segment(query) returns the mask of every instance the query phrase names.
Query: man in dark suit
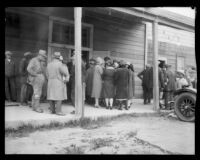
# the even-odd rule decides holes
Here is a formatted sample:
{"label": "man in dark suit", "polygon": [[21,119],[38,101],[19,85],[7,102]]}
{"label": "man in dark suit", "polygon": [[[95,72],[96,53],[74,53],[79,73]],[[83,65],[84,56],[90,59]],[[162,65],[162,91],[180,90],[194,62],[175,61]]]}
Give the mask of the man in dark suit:
{"label": "man in dark suit", "polygon": [[25,55],[24,56],[21,60],[19,66],[20,81],[21,85],[20,98],[21,105],[27,105],[29,99],[30,101],[33,93],[33,90],[31,85],[27,83],[28,74],[27,67],[31,58],[32,58],[32,56],[31,52],[27,52],[23,54]]}
{"label": "man in dark suit", "polygon": [[171,65],[166,64],[166,66],[165,64],[167,70],[166,71],[166,76],[164,80],[165,84],[165,89],[164,87],[165,95],[165,105],[166,109],[170,109],[170,105],[169,102],[172,101],[173,101],[173,96],[174,92],[176,89],[176,83],[175,85],[176,81],[175,75],[171,70]]}
{"label": "man in dark suit", "polygon": [[16,86],[15,81],[16,71],[16,67],[15,63],[12,58],[12,52],[8,51],[5,52],[6,57],[5,62],[5,95],[7,100],[10,101],[16,101]]}
{"label": "man in dark suit", "polygon": [[[164,64],[165,66],[165,61],[159,60],[159,62],[160,62],[158,66],[159,66],[158,71],[159,85],[159,100],[160,98],[161,100],[163,95],[160,93],[163,93],[164,85],[164,80],[165,74],[163,70]],[[162,104],[160,103],[159,102],[160,108],[162,108]]]}
{"label": "man in dark suit", "polygon": [[143,92],[144,104],[146,104],[151,103],[152,93],[153,95],[152,91],[153,93],[153,68],[148,64],[147,64],[145,69],[137,75],[142,81]]}

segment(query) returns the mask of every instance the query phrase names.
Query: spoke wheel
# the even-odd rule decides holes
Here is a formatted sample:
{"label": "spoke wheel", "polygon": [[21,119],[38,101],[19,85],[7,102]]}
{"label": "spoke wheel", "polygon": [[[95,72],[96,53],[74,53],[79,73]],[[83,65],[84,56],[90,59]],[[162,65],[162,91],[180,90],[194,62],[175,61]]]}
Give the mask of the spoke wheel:
{"label": "spoke wheel", "polygon": [[174,109],[176,114],[180,120],[184,121],[191,122],[195,120],[195,111],[196,99],[196,95],[186,92],[188,93],[183,93],[177,96],[175,102]]}

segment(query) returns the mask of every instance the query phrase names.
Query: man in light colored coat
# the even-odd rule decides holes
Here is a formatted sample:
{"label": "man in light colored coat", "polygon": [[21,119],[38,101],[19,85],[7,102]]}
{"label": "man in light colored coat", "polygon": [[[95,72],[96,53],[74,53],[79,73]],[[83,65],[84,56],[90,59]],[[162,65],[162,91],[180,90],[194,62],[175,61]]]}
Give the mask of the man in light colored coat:
{"label": "man in light colored coat", "polygon": [[48,64],[47,67],[47,77],[48,81],[47,90],[47,100],[49,100],[50,108],[51,112],[56,114],[59,115],[65,115],[61,110],[62,101],[66,99],[67,99],[66,85],[64,81],[63,80],[63,76],[65,76],[67,81],[69,81],[69,74],[67,66],[62,64],[62,63],[60,60],[60,56],[61,56],[60,52],[55,52],[53,61]]}
{"label": "man in light colored coat", "polygon": [[39,50],[39,51],[38,55],[34,58],[32,58],[28,65],[27,70],[29,75],[28,76],[28,80],[30,84],[31,84],[33,88],[32,105],[31,105],[34,111],[41,113],[44,111],[40,108],[40,98],[42,93],[42,89],[45,79],[45,77],[42,64],[43,61],[46,61],[47,56],[46,55],[46,51],[44,50]]}

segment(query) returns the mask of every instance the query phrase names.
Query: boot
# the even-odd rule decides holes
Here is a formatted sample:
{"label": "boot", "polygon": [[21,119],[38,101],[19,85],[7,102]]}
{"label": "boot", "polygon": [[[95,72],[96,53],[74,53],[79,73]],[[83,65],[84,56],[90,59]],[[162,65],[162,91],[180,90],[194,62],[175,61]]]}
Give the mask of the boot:
{"label": "boot", "polygon": [[43,113],[43,111],[40,107],[40,99],[35,99],[34,97],[34,105],[32,106],[34,111],[38,112],[39,113]]}

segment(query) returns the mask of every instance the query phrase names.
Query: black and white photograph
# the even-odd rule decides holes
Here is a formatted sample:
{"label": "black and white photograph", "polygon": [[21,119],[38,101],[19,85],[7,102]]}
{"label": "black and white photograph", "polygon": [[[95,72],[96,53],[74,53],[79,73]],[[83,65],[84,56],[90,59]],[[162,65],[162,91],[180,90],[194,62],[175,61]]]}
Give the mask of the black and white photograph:
{"label": "black and white photograph", "polygon": [[196,7],[188,6],[183,7],[171,6],[162,6],[158,7],[5,7],[5,115],[5,155],[35,154],[44,155],[135,155],[195,155],[195,114],[197,90],[197,65],[195,49],[195,29]]}

